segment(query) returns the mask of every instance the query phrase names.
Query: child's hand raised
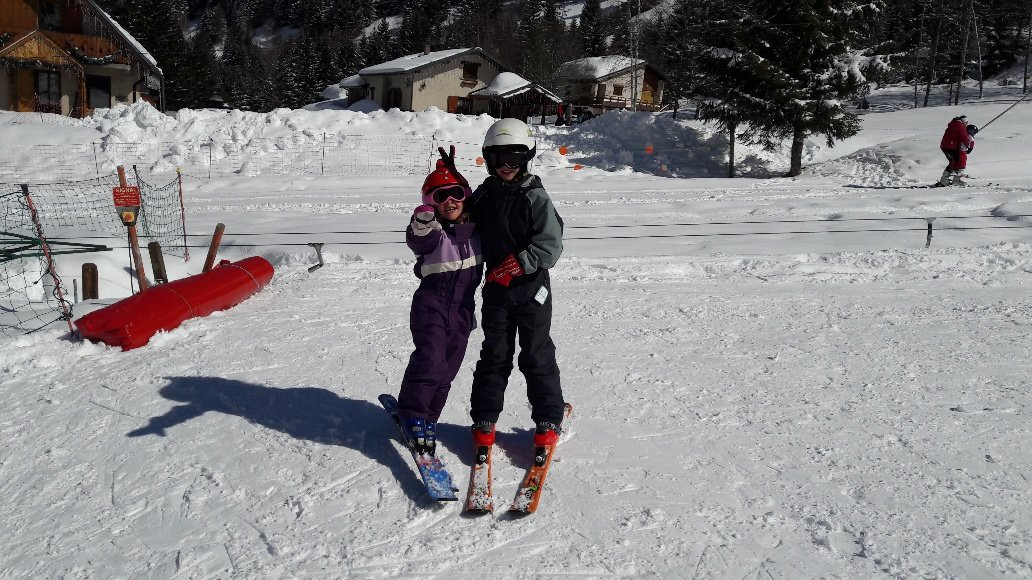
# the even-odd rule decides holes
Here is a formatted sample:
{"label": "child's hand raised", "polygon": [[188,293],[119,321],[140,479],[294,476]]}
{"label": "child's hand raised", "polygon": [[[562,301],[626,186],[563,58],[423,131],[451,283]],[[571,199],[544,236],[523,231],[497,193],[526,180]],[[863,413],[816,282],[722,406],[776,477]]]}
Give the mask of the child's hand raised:
{"label": "child's hand raised", "polygon": [[446,152],[442,146],[438,148],[441,159],[446,167],[452,172],[457,180],[467,187],[469,186],[468,182],[458,170],[455,164],[455,160],[456,150],[454,145],[450,145],[449,152]]}
{"label": "child's hand raised", "polygon": [[410,223],[413,233],[420,236],[425,235],[434,230],[442,230],[441,226],[436,217],[435,209],[429,205],[421,205],[415,209]]}

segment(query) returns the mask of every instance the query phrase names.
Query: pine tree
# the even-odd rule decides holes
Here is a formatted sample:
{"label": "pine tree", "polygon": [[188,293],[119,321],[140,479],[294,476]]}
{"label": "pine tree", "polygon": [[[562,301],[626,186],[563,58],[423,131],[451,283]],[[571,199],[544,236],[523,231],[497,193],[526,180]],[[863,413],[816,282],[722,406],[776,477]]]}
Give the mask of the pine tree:
{"label": "pine tree", "polygon": [[585,56],[602,56],[607,54],[607,32],[603,27],[600,0],[585,0],[579,23],[580,35],[583,40],[583,52]]}
{"label": "pine tree", "polygon": [[224,42],[223,53],[220,59],[221,70],[223,74],[224,97],[230,106],[244,110],[252,110],[257,111],[266,110],[270,99],[270,85],[259,49],[254,44],[252,40],[253,35],[246,20],[238,13],[227,14],[230,21],[230,27]]}
{"label": "pine tree", "polygon": [[220,81],[219,66],[212,47],[216,44],[203,28],[190,41],[189,61],[193,64],[188,84],[190,96],[188,106],[193,107],[206,107],[210,97],[217,95],[221,96],[222,90]]}
{"label": "pine tree", "polygon": [[735,177],[735,148],[738,137],[738,128],[752,107],[750,96],[740,91],[739,84],[747,75],[744,71],[754,60],[748,53],[748,31],[744,26],[750,17],[747,7],[718,0],[694,0],[690,3],[683,0],[675,8],[667,22],[666,43],[663,59],[670,82],[668,89],[674,99],[699,97],[699,118],[714,123],[728,138],[728,177]]}
{"label": "pine tree", "polygon": [[345,39],[341,44],[336,54],[335,59],[337,69],[341,79],[357,74],[359,70],[365,66],[358,47],[350,39]]}
{"label": "pine tree", "polygon": [[749,139],[773,147],[787,137],[792,140],[790,176],[801,174],[803,148],[806,136],[822,134],[830,147],[837,140],[851,136],[859,130],[859,120],[846,107],[861,85],[860,69],[869,60],[853,42],[860,37],[878,5],[847,0],[816,0],[798,5],[789,5],[779,0],[752,0],[748,3],[748,12],[741,16],[733,29],[736,34],[721,33],[724,37],[733,36],[734,45],[728,47],[715,42],[709,53],[712,64],[724,61],[724,68],[734,81],[734,87],[721,87],[719,98],[732,107],[732,114],[749,128]]}
{"label": "pine tree", "polygon": [[310,102],[316,102],[322,100],[322,93],[329,85],[338,83],[343,77],[331,48],[326,42],[319,41],[313,44],[314,59],[313,83],[310,88]]}
{"label": "pine tree", "polygon": [[134,2],[127,1],[116,6],[113,11],[116,17],[151,53],[158,62],[163,72],[165,83],[165,104],[168,109],[175,109],[191,105],[193,100],[193,93],[191,83],[191,63],[189,59],[190,48],[183,35],[181,26],[182,22],[181,17],[185,12],[181,3],[158,0],[141,0]]}
{"label": "pine tree", "polygon": [[370,66],[394,59],[404,54],[399,52],[398,44],[395,41],[390,32],[388,22],[384,18],[376,27],[366,40],[365,50],[363,56],[366,63]]}
{"label": "pine tree", "polygon": [[[699,62],[699,58],[708,47],[702,43],[707,35],[699,29],[711,25],[707,20],[718,16],[716,10],[709,10],[711,2],[707,0],[690,2],[683,0],[674,7],[670,16],[659,28],[662,32],[660,58],[660,63],[667,76],[666,97],[676,102],[682,99],[690,99],[699,94],[705,83]],[[720,41],[715,33],[710,41],[715,43]]]}
{"label": "pine tree", "polygon": [[447,6],[439,0],[410,0],[403,12],[401,27],[398,40],[402,54],[409,54],[423,51],[427,46],[432,50],[440,49],[443,36],[441,26],[447,14]]}
{"label": "pine tree", "polygon": [[481,18],[480,4],[479,0],[458,0],[453,13],[452,21],[446,32],[447,43],[451,47],[468,47],[479,46]]}
{"label": "pine tree", "polygon": [[291,39],[282,46],[276,59],[273,71],[273,83],[275,88],[273,96],[270,102],[270,106],[274,107],[297,108],[302,99],[301,83],[300,79],[301,73],[297,66],[299,58],[297,54],[299,47],[296,39]]}

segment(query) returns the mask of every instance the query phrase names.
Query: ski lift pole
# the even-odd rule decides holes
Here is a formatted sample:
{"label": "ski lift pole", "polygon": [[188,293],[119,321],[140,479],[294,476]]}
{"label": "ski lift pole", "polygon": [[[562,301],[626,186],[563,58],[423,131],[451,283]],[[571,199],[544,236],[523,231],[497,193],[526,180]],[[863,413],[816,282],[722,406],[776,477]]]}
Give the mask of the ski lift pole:
{"label": "ski lift pole", "polygon": [[321,251],[324,243],[309,243],[308,245],[314,248],[317,257],[318,263],[308,268],[308,272],[311,273],[320,268],[324,265],[323,257]]}
{"label": "ski lift pole", "polygon": [[985,128],[1008,112],[1012,109],[1030,96],[1032,96],[1032,91],[1022,96],[1021,98],[1006,109],[988,122],[983,125],[979,130],[979,132],[984,131]]}

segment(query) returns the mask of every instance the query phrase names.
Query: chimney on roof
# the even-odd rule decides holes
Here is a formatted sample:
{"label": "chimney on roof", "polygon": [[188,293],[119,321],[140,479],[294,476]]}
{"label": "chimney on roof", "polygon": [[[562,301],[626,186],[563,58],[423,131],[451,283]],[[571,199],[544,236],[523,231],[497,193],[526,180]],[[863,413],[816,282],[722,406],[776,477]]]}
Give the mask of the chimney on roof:
{"label": "chimney on roof", "polygon": [[427,56],[430,52],[430,43],[426,42],[424,45],[423,50],[423,54]]}

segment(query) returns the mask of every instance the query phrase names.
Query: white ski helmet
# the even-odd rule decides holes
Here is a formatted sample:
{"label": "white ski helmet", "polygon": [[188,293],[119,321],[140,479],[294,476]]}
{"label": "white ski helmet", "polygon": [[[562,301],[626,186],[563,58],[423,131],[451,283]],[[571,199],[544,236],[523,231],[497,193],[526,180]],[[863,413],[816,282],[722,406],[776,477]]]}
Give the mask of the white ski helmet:
{"label": "white ski helmet", "polygon": [[506,118],[495,122],[489,129],[486,135],[483,147],[486,149],[492,147],[502,147],[515,149],[519,146],[524,146],[526,151],[532,151],[536,149],[536,143],[531,129],[525,122],[512,118]]}
{"label": "white ski helmet", "polygon": [[525,122],[512,118],[506,118],[496,122],[488,129],[483,145],[482,152],[488,166],[489,173],[495,174],[495,160],[497,153],[505,151],[516,151],[524,153],[521,168],[526,171],[528,162],[536,155],[536,142],[531,129]]}

